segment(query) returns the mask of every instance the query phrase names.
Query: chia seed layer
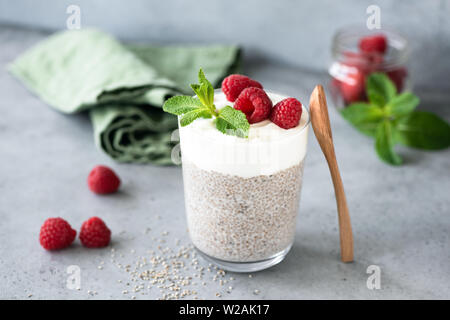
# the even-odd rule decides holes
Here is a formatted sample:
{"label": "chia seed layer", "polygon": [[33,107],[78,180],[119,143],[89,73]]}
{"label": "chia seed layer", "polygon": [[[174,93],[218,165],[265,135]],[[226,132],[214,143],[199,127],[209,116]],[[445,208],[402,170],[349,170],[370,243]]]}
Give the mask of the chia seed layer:
{"label": "chia seed layer", "polygon": [[186,159],[183,159],[183,170],[186,207],[189,233],[193,243],[199,250],[215,258],[228,261],[239,262],[252,262],[267,259],[289,247],[293,242],[300,197],[304,160],[294,166],[271,175],[263,175],[247,178],[200,169]]}

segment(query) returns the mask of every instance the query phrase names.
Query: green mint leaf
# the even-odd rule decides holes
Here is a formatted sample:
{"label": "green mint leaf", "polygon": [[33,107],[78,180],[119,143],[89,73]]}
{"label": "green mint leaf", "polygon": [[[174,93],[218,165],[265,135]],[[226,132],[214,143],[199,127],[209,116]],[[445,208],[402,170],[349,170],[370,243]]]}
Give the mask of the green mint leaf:
{"label": "green mint leaf", "polygon": [[216,118],[215,120],[216,128],[220,131],[225,134],[227,134],[227,130],[233,130],[233,126],[223,119],[221,118]]}
{"label": "green mint leaf", "polygon": [[378,155],[382,160],[390,164],[395,165],[401,165],[402,161],[401,157],[396,154],[394,150],[394,130],[390,121],[384,121],[379,124],[377,129],[376,134],[375,148]]}
{"label": "green mint leaf", "polygon": [[432,113],[423,111],[413,111],[411,114],[397,120],[396,125],[396,137],[398,142],[404,145],[415,148],[429,150],[435,150],[444,149],[450,146],[450,125],[444,120]]}
{"label": "green mint leaf", "polygon": [[357,129],[361,132],[371,137],[375,137],[377,128],[379,123],[383,120],[384,116],[384,111],[380,107],[372,105],[367,103],[358,102],[352,104],[345,108],[341,110],[341,115],[348,121]]}
{"label": "green mint leaf", "polygon": [[211,97],[208,91],[209,89],[204,85],[191,84],[191,87],[201,102],[203,106],[210,108],[208,109],[214,110],[213,100],[214,98],[214,94],[213,90],[212,93]]}
{"label": "green mint leaf", "polygon": [[198,84],[191,84],[190,86],[196,95],[198,96],[201,94],[200,91],[201,93],[200,89],[200,85]]}
{"label": "green mint leaf", "polygon": [[207,95],[205,87],[197,84],[191,84],[191,87],[199,100],[200,100],[203,106],[206,107],[210,108],[209,100],[208,99],[206,95]]}
{"label": "green mint leaf", "polygon": [[177,115],[181,115],[190,111],[203,107],[203,106],[200,100],[189,96],[176,96],[170,98],[166,100],[163,106],[163,110],[166,112]]}
{"label": "green mint leaf", "polygon": [[379,122],[384,118],[384,113],[382,109],[377,106],[372,105],[367,103],[357,102],[359,103],[354,103],[347,107],[341,110],[341,114],[342,114],[344,118],[353,124],[356,124],[368,122]]}
{"label": "green mint leaf", "polygon": [[216,128],[224,134],[233,135],[240,137],[248,138],[248,133],[250,126],[248,121],[245,115],[242,111],[234,109],[230,106],[226,106],[219,110],[218,116],[215,122],[216,124]]}
{"label": "green mint leaf", "polygon": [[243,138],[247,138],[248,137],[248,133],[241,129],[237,129],[232,125],[228,122],[222,118],[219,117],[215,119],[216,128],[223,133],[228,135],[232,135]]}
{"label": "green mint leaf", "polygon": [[400,117],[408,114],[412,112],[416,108],[420,101],[418,97],[411,93],[406,92],[392,98],[391,100],[387,105],[387,111],[395,116]]}
{"label": "green mint leaf", "polygon": [[200,69],[199,72],[198,76],[199,80],[199,84],[191,84],[191,87],[197,96],[203,104],[205,106],[209,108],[213,111],[214,109],[213,101],[214,99],[214,89],[210,82],[207,80],[204,74],[202,69]]}
{"label": "green mint leaf", "polygon": [[367,80],[366,89],[367,95],[371,103],[378,106],[383,107],[392,99],[396,96],[397,91],[395,85],[389,78],[386,74],[382,73],[371,73]]}
{"label": "green mint leaf", "polygon": [[199,108],[201,109],[196,109],[188,112],[183,115],[180,119],[180,125],[183,126],[189,125],[191,123],[195,120],[199,118],[210,118],[213,116],[208,108]]}
{"label": "green mint leaf", "polygon": [[379,123],[373,122],[375,123],[363,123],[355,125],[354,126],[358,131],[367,136],[372,138],[376,138],[376,134],[378,126]]}
{"label": "green mint leaf", "polygon": [[198,76],[199,81],[200,85],[205,86],[208,90],[208,96],[210,96],[214,94],[214,89],[212,85],[207,79],[202,69],[200,68]]}
{"label": "green mint leaf", "polygon": [[376,106],[380,108],[382,108],[385,106],[386,102],[384,97],[374,92],[369,92],[371,93],[367,93],[368,98],[371,104]]}

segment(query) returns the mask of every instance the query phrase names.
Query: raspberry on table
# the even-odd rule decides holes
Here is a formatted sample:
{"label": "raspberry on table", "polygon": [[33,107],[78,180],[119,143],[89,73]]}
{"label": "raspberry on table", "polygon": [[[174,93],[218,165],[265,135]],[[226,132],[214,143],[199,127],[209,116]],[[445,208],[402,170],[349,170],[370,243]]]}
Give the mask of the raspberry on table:
{"label": "raspberry on table", "polygon": [[111,232],[110,230],[103,221],[103,220],[97,217],[92,217],[83,223],[80,232],[79,237],[82,244],[86,247],[91,248],[95,248],[104,247],[108,245],[110,241],[111,237]]}
{"label": "raspberry on table", "polygon": [[40,244],[47,250],[56,250],[65,248],[69,246],[74,240],[76,236],[76,230],[72,229],[69,223],[65,220],[61,218],[57,217],[58,218],[48,218],[41,227],[39,236]]}
{"label": "raspberry on table", "polygon": [[243,90],[250,87],[254,87],[262,89],[262,85],[258,82],[246,76],[237,74],[232,74],[225,78],[222,83],[222,90],[226,97],[229,102],[235,102],[238,97]]}
{"label": "raspberry on table", "polygon": [[302,105],[297,99],[293,98],[286,98],[276,104],[272,110],[270,117],[271,121],[280,127],[286,129],[295,128],[299,123],[301,118],[302,112]]}
{"label": "raspberry on table", "polygon": [[264,90],[256,87],[250,87],[243,90],[234,104],[234,108],[241,111],[246,115],[247,119],[250,124],[259,122],[268,119],[272,108],[272,102]]}
{"label": "raspberry on table", "polygon": [[88,177],[88,185],[91,191],[98,194],[105,194],[112,193],[117,191],[120,185],[120,180],[113,170],[105,166],[100,165],[93,168]]}
{"label": "raspberry on table", "polygon": [[377,52],[383,54],[386,52],[388,43],[387,44],[387,39],[385,35],[381,34],[375,34],[377,35],[372,35],[364,37],[361,38],[359,42],[359,48],[362,52],[366,53],[370,53]]}

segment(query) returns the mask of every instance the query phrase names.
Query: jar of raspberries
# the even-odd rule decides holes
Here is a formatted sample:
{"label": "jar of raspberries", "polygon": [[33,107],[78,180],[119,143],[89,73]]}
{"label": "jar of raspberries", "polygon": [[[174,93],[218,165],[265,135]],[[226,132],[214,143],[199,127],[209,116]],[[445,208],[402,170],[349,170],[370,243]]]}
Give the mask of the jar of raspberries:
{"label": "jar of raspberries", "polygon": [[332,61],[329,71],[331,77],[330,84],[330,90],[335,106],[342,108],[359,101],[367,101],[366,86],[366,81],[369,75],[374,72],[381,72],[386,74],[390,78],[397,88],[398,93],[411,88],[410,78],[407,67],[408,53],[409,55],[408,42],[404,37],[393,31],[387,30],[370,30],[363,28],[353,28],[340,29],[335,35],[332,44]]}

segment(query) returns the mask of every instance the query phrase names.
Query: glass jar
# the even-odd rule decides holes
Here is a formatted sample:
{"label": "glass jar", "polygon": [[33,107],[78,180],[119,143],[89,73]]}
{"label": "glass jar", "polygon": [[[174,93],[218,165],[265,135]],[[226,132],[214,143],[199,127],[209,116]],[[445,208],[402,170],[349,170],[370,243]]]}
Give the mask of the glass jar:
{"label": "glass jar", "polygon": [[[362,101],[367,101],[366,89],[365,87],[367,77],[374,72],[384,72],[394,83],[398,92],[411,89],[411,83],[409,73],[407,67],[407,63],[409,52],[408,42],[404,37],[393,31],[385,29],[377,30],[371,30],[361,27],[349,27],[338,30],[334,36],[332,43],[332,62],[329,68],[329,73],[331,77],[329,86],[334,105],[339,108],[345,107],[355,102]],[[362,39],[367,39],[364,45]],[[383,38],[386,40],[383,45]]]}

